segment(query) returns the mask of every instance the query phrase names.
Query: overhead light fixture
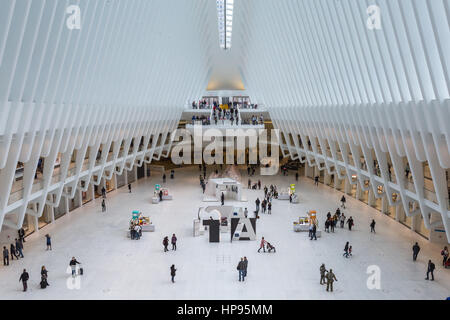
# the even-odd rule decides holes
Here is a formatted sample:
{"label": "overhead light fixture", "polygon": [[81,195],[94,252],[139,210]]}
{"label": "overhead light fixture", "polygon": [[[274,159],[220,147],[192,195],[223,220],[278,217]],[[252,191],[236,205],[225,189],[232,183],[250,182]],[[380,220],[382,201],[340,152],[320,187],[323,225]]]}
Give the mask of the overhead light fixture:
{"label": "overhead light fixture", "polygon": [[219,39],[220,47],[225,50],[229,49],[231,48],[232,26],[233,10],[234,0],[216,0],[217,6],[218,17]]}

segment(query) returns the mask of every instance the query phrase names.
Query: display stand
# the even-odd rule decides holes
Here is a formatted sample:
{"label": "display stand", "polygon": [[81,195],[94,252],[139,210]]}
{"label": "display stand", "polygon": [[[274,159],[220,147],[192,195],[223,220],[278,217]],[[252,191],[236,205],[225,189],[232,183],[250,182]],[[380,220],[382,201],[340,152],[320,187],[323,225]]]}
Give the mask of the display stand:
{"label": "display stand", "polygon": [[[308,211],[306,216],[301,216],[298,221],[294,221],[293,224],[293,230],[296,232],[309,232],[309,229],[312,224],[316,224],[316,228],[318,225],[318,222],[316,216],[316,212],[315,210],[311,210],[309,211]],[[316,231],[316,237],[321,237],[321,232],[322,231],[317,228]]]}
{"label": "display stand", "polygon": [[137,225],[141,226],[141,231],[144,232],[154,232],[155,230],[155,225],[151,224],[150,217],[147,217],[143,216],[142,212],[140,212],[136,210],[135,209],[132,213],[132,217],[130,221],[130,226],[128,231],[127,232],[127,237],[129,238],[131,237],[130,232],[131,228],[133,228]]}

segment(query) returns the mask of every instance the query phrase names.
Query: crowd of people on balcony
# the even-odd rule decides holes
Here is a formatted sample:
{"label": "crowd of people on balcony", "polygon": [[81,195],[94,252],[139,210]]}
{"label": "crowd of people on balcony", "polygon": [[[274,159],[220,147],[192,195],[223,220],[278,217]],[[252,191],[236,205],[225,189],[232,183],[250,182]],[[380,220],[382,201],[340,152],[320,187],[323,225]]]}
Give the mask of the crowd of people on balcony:
{"label": "crowd of people on balcony", "polygon": [[[206,100],[207,99],[203,99],[198,101],[193,101],[191,105],[192,109],[206,109],[219,108],[219,104],[218,101],[213,101],[211,105],[211,102]],[[258,108],[258,104],[251,104],[246,101],[242,102],[239,102],[235,101],[229,104],[230,108],[243,109],[256,109]]]}
{"label": "crowd of people on balcony", "polygon": [[200,124],[201,121],[201,125],[210,125],[210,116],[204,116],[206,115],[198,116],[194,116],[196,115],[192,116],[192,125],[197,124],[195,123]]}
{"label": "crowd of people on balcony", "polygon": [[[198,103],[195,101],[192,102],[192,109],[211,109],[211,104],[208,104],[206,100],[204,98],[202,101],[201,99]],[[216,104],[216,102],[213,103]]]}

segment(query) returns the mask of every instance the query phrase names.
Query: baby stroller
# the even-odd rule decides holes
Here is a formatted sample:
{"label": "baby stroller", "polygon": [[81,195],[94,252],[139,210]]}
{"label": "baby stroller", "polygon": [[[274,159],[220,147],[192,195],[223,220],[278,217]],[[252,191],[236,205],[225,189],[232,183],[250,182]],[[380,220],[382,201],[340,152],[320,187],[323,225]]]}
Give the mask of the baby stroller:
{"label": "baby stroller", "polygon": [[275,254],[276,250],[274,246],[272,246],[268,241],[267,243],[267,248],[269,253],[273,250]]}
{"label": "baby stroller", "polygon": [[446,264],[445,262],[444,268],[450,268],[450,259],[447,259]]}

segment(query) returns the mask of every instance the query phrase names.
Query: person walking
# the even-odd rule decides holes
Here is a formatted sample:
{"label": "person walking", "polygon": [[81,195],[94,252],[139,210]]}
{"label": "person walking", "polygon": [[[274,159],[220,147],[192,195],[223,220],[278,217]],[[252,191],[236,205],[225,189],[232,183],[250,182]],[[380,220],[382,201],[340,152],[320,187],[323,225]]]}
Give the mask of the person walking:
{"label": "person walking", "polygon": [[259,210],[260,201],[258,197],[255,201],[256,207],[256,211],[260,211]]}
{"label": "person walking", "polygon": [[314,181],[315,181],[315,185],[318,186],[319,184],[319,176],[315,176]]}
{"label": "person walking", "polygon": [[345,207],[346,199],[344,195],[341,197],[341,207],[345,209]]}
{"label": "person walking", "polygon": [[248,216],[248,210],[246,207],[244,210],[244,215],[246,219]]}
{"label": "person walking", "polygon": [[349,257],[349,242],[346,242],[344,249],[344,253],[343,256],[347,258]]}
{"label": "person walking", "polygon": [[317,230],[316,224],[313,223],[312,225],[311,236],[310,240],[313,240],[314,237],[314,240],[317,240],[316,234]]}
{"label": "person walking", "polygon": [[103,199],[101,204],[102,208],[102,212],[105,212],[106,210],[106,206],[105,199]]}
{"label": "person walking", "polygon": [[16,252],[16,249],[13,243],[11,243],[10,248],[11,261],[12,260],[14,260],[14,256],[18,261],[18,256]]}
{"label": "person walking", "polygon": [[343,228],[344,228],[346,218],[344,214],[342,212],[342,214],[339,219],[340,219],[340,227]]}
{"label": "person walking", "polygon": [[40,284],[42,289],[47,288],[45,287],[49,286],[48,279],[48,272],[45,267],[46,266],[42,266],[41,269],[41,280]]}
{"label": "person walking", "polygon": [[177,269],[176,270],[174,263],[170,268],[171,280],[173,284],[175,282],[174,279],[175,278]]}
{"label": "person walking", "polygon": [[225,197],[223,191],[221,194],[221,205],[223,206],[224,205],[224,201]]}
{"label": "person walking", "polygon": [[71,267],[72,277],[75,277],[76,275],[76,266],[77,264],[81,264],[81,263],[77,261],[75,257],[72,257],[72,258],[69,263],[70,269]]}
{"label": "person walking", "polygon": [[330,224],[331,232],[335,233],[334,232],[335,222],[334,216],[333,218],[330,218]]}
{"label": "person walking", "polygon": [[3,260],[4,266],[9,266],[9,252],[5,245],[3,248]]}
{"label": "person walking", "polygon": [[258,187],[258,190],[261,190],[261,182],[259,179],[257,183]]}
{"label": "person walking", "polygon": [[45,235],[46,239],[46,243],[47,249],[45,250],[49,251],[47,250],[52,250],[51,239],[50,235],[48,234]]}
{"label": "person walking", "polygon": [[333,282],[338,280],[336,278],[336,277],[332,271],[332,269],[330,269],[326,276],[327,280],[327,287],[326,291],[329,291],[330,288],[332,293],[333,291]]}
{"label": "person walking", "polygon": [[417,242],[413,245],[412,249],[413,253],[413,261],[416,261],[418,254],[420,250],[420,248]]}
{"label": "person walking", "polygon": [[245,269],[244,258],[241,258],[240,262],[238,264],[237,269],[239,273],[239,281],[243,281],[245,280],[244,271]]}
{"label": "person walking", "polygon": [[260,244],[260,248],[258,250],[258,254],[262,248],[264,253],[265,251],[265,246],[266,240],[265,242],[264,237],[262,237]]}
{"label": "person walking", "polygon": [[177,238],[174,233],[171,239],[172,249],[172,250],[176,251],[176,246]]}
{"label": "person walking", "polygon": [[425,280],[429,280],[429,274],[431,273],[432,278],[431,281],[434,281],[434,275],[433,273],[435,269],[435,267],[434,263],[430,260],[428,262],[426,277]]}
{"label": "person walking", "polygon": [[375,225],[376,223],[374,219],[373,219],[370,225],[370,230],[372,234],[372,232],[375,233]]}
{"label": "person walking", "polygon": [[441,254],[443,257],[443,261],[442,263],[445,268],[445,266],[449,256],[449,252],[447,246],[445,246],[441,252]]}
{"label": "person walking", "polygon": [[159,192],[159,197],[161,203],[163,200],[163,192],[161,189]]}
{"label": "person walking", "polygon": [[21,242],[25,243],[26,242],[25,239],[25,232],[23,228],[20,228],[18,231],[19,238]]}
{"label": "person walking", "polygon": [[163,183],[167,182],[166,181],[166,175],[164,172],[162,179],[163,177]]}
{"label": "person walking", "polygon": [[21,258],[24,258],[23,251],[22,251],[23,249],[23,245],[21,240],[15,239],[15,245],[16,249],[19,254]]}
{"label": "person walking", "polygon": [[295,180],[298,181],[299,175],[297,171],[295,174]]}
{"label": "person walking", "polygon": [[320,285],[322,285],[326,283],[327,282],[326,279],[326,272],[328,272],[325,267],[325,264],[321,263],[323,264],[320,267]]}
{"label": "person walking", "polygon": [[243,280],[245,280],[245,278],[247,275],[248,261],[246,257],[247,256],[244,256],[243,265],[244,269]]}
{"label": "person walking", "polygon": [[106,190],[104,186],[103,186],[101,190],[102,198],[106,198]]}
{"label": "person walking", "polygon": [[23,273],[21,275],[19,279],[19,282],[22,281],[23,287],[23,292],[26,292],[27,290],[27,282],[29,279],[29,275],[27,271],[25,270],[27,269],[23,269]]}
{"label": "person walking", "polygon": [[169,251],[167,247],[168,247],[169,243],[168,236],[166,236],[166,238],[165,236],[163,240],[164,252],[165,252]]}
{"label": "person walking", "polygon": [[351,231],[351,230],[354,225],[353,219],[351,215],[350,217],[347,221],[349,231]]}
{"label": "person walking", "polygon": [[271,214],[272,206],[272,202],[269,201],[267,205],[267,208],[268,214]]}
{"label": "person walking", "polygon": [[131,192],[131,183],[128,183],[128,188],[130,194]]}
{"label": "person walking", "polygon": [[330,218],[326,218],[328,219],[325,221],[325,232],[328,232],[329,233],[330,222]]}

